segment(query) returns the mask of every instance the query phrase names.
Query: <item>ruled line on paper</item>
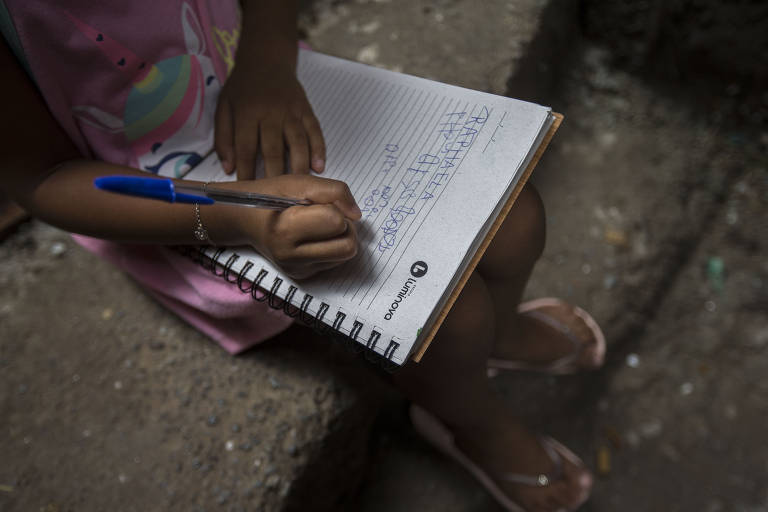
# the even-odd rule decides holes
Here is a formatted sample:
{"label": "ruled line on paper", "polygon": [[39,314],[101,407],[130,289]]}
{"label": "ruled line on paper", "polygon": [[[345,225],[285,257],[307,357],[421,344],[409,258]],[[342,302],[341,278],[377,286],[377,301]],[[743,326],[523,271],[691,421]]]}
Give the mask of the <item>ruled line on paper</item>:
{"label": "ruled line on paper", "polygon": [[503,122],[505,115],[506,117],[507,112],[505,111],[499,121],[491,136],[482,151],[484,154],[488,147],[492,142],[496,142],[495,136],[499,129],[499,128],[503,128]]}

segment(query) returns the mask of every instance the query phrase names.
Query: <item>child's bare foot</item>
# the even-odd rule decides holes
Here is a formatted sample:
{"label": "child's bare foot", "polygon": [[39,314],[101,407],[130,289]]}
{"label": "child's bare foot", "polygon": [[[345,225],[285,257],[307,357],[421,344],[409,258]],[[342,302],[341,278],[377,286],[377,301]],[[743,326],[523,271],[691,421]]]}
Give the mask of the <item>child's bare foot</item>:
{"label": "child's bare foot", "polygon": [[454,427],[452,431],[424,409],[413,407],[412,414],[414,425],[426,438],[469,470],[506,510],[512,511],[545,512],[576,509],[588,498],[592,484],[592,476],[577,457],[554,440],[539,438],[532,434],[502,409],[483,418],[469,426]]}
{"label": "child's bare foot", "polygon": [[[562,469],[558,470],[556,464],[544,449],[543,440],[535,436],[518,423],[511,423],[507,420],[489,429],[476,429],[456,432],[456,444],[464,453],[490,476],[506,495],[528,512],[553,512],[563,509],[572,510],[578,507],[588,498],[592,484],[592,476],[584,466],[560,454],[556,455],[562,463]],[[504,481],[503,475],[509,474],[528,475],[535,478],[541,475],[547,475],[546,479],[552,481],[540,486]]]}
{"label": "child's bare foot", "polygon": [[601,366],[604,358],[605,342],[602,332],[592,318],[583,310],[556,299],[540,299],[522,305],[519,313],[510,316],[507,326],[502,328],[492,353],[488,366],[501,369],[521,369],[547,371],[554,373],[570,373],[580,370],[594,369]]}

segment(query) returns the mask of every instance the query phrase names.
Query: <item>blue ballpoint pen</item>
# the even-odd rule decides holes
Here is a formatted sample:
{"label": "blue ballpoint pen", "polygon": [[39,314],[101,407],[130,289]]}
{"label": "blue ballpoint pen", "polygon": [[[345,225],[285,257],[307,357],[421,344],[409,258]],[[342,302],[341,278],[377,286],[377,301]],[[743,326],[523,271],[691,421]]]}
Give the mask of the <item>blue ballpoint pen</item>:
{"label": "blue ballpoint pen", "polygon": [[162,200],[169,202],[208,204],[214,203],[277,210],[281,210],[298,205],[307,206],[313,204],[309,199],[295,199],[250,192],[245,192],[225,189],[204,184],[200,185],[175,182],[170,179],[162,178],[131,176],[105,176],[94,179],[94,186],[99,189],[134,196]]}

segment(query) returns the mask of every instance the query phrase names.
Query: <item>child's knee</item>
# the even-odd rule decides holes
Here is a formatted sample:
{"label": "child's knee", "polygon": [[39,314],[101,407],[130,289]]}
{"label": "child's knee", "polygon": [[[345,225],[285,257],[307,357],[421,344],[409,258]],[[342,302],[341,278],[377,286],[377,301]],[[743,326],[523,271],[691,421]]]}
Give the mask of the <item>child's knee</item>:
{"label": "child's knee", "polygon": [[489,337],[492,333],[494,323],[493,316],[493,306],[486,286],[479,274],[473,273],[463,289],[456,302],[451,309],[441,330],[442,333],[460,341],[460,345],[466,349],[473,345],[470,340]]}
{"label": "child's knee", "polygon": [[543,252],[546,239],[546,220],[543,202],[538,192],[532,184],[526,184],[520,193],[509,215],[513,221],[517,221],[514,226],[520,247],[525,247],[534,259],[538,259]]}
{"label": "child's knee", "polygon": [[487,277],[509,277],[517,274],[523,269],[529,268],[541,255],[543,251],[546,237],[544,207],[538,192],[530,185],[526,185],[522,190],[509,213],[494,238],[492,243],[480,264],[480,270]]}

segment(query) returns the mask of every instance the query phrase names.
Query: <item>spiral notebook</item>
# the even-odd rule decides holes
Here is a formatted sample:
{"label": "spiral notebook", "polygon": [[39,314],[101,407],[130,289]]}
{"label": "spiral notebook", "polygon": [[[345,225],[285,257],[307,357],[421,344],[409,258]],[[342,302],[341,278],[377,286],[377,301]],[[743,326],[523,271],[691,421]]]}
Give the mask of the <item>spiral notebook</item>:
{"label": "spiral notebook", "polygon": [[[297,73],[323,129],[327,147],[326,177],[346,181],[364,214],[359,226],[360,249],[356,258],[336,268],[297,283],[256,252],[248,247],[223,248],[203,247],[195,255],[214,272],[255,297],[364,348],[370,355],[398,365],[422,356],[563,117],[542,106],[379,69],[301,49]],[[202,181],[225,181],[234,179],[224,173],[215,155],[209,155],[184,178]]]}

